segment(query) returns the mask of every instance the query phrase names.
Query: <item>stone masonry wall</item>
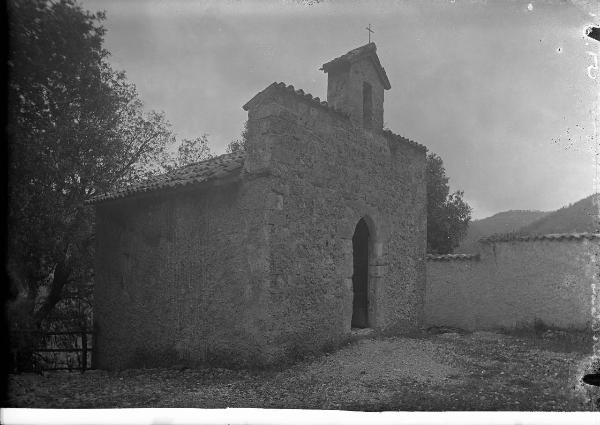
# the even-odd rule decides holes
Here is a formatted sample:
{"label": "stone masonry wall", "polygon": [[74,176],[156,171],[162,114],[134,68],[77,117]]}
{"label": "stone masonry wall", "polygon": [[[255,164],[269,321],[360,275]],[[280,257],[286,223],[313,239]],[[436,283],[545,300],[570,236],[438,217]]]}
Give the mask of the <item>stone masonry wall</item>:
{"label": "stone masonry wall", "polygon": [[268,268],[269,280],[265,285],[269,302],[265,336],[275,358],[337,343],[349,335],[352,311],[352,237],[357,223],[363,216],[368,223],[370,235],[369,285],[370,289],[370,327],[389,332],[406,332],[420,325],[423,317],[426,217],[425,208],[425,151],[408,144],[385,138],[380,133],[367,131],[351,124],[349,120],[301,99],[293,93],[271,90],[249,106],[249,139],[245,170],[250,174],[267,176],[270,192],[268,196],[268,222],[265,228],[271,249]]}
{"label": "stone masonry wall", "polygon": [[509,328],[533,325],[537,319],[548,325],[564,328],[588,328],[592,321],[592,288],[597,280],[591,255],[597,248],[598,240],[554,240],[499,242],[481,245],[480,260],[453,259],[448,261],[427,261],[426,325],[447,326],[469,329]]}
{"label": "stone masonry wall", "polygon": [[264,280],[262,259],[266,258],[267,247],[263,232],[264,185],[259,180],[254,182],[230,184],[226,186],[109,203],[98,206],[95,311],[97,339],[94,345],[94,360],[98,368],[115,369],[151,365],[211,361],[228,364],[246,364],[261,363],[265,342],[262,330],[262,316],[266,308],[262,284]]}
{"label": "stone masonry wall", "polygon": [[97,208],[97,243],[95,299],[96,338],[94,355],[95,367],[111,369],[204,361],[245,366],[270,364],[338,344],[349,337],[352,311],[352,238],[356,224],[364,217],[371,233],[369,269],[370,326],[385,332],[406,332],[422,324],[425,287],[425,153],[422,148],[354,126],[349,119],[317,103],[274,89],[262,93],[249,109],[249,142],[243,170],[235,181],[175,192],[164,192],[100,204]]}

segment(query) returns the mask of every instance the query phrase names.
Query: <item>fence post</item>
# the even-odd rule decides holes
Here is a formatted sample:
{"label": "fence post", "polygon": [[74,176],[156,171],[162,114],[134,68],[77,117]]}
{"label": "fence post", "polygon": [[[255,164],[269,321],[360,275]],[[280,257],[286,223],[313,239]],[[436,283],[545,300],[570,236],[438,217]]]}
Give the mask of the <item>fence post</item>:
{"label": "fence post", "polygon": [[85,329],[82,332],[82,373],[86,371],[87,367],[87,333]]}

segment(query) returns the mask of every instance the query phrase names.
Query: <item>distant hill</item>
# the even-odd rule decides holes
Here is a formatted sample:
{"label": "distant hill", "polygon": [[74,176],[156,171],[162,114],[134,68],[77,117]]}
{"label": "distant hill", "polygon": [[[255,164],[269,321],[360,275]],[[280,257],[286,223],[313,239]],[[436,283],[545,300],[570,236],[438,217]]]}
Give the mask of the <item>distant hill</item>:
{"label": "distant hill", "polygon": [[594,194],[575,203],[552,212],[520,210],[513,210],[499,213],[487,218],[471,222],[467,235],[461,244],[454,252],[458,253],[473,252],[477,250],[477,241],[482,238],[497,233],[541,234],[556,233],[591,232],[600,232],[600,226],[598,218],[598,210],[594,202]]}
{"label": "distant hill", "polygon": [[516,231],[544,217],[548,212],[525,210],[512,210],[501,212],[485,219],[475,220],[470,223],[467,235],[458,248],[454,249],[456,253],[465,253],[472,252],[477,249],[477,241],[482,238],[497,233],[508,233]]}
{"label": "distant hill", "polygon": [[575,203],[552,212],[529,224],[519,229],[519,233],[530,234],[564,233],[581,232],[598,232],[600,229],[598,218],[598,207],[594,205],[594,194]]}

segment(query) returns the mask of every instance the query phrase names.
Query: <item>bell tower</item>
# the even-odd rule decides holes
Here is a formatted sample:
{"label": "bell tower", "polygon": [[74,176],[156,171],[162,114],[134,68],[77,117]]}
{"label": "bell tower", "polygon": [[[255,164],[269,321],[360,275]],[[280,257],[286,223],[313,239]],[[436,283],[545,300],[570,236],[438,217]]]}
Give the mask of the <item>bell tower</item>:
{"label": "bell tower", "polygon": [[322,65],[321,70],[328,74],[327,102],[335,108],[341,110],[349,115],[352,121],[368,130],[379,132],[383,130],[383,113],[384,91],[391,88],[390,83],[376,53],[376,45],[372,42],[355,49]]}

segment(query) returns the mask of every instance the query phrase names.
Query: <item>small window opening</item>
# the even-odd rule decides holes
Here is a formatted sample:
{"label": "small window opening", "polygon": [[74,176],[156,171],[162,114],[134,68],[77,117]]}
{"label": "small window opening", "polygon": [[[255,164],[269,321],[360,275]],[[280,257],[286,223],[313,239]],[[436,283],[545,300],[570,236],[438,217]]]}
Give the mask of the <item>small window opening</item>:
{"label": "small window opening", "polygon": [[372,97],[372,88],[370,84],[366,82],[363,82],[363,124],[365,128],[371,129],[372,127],[373,104]]}

